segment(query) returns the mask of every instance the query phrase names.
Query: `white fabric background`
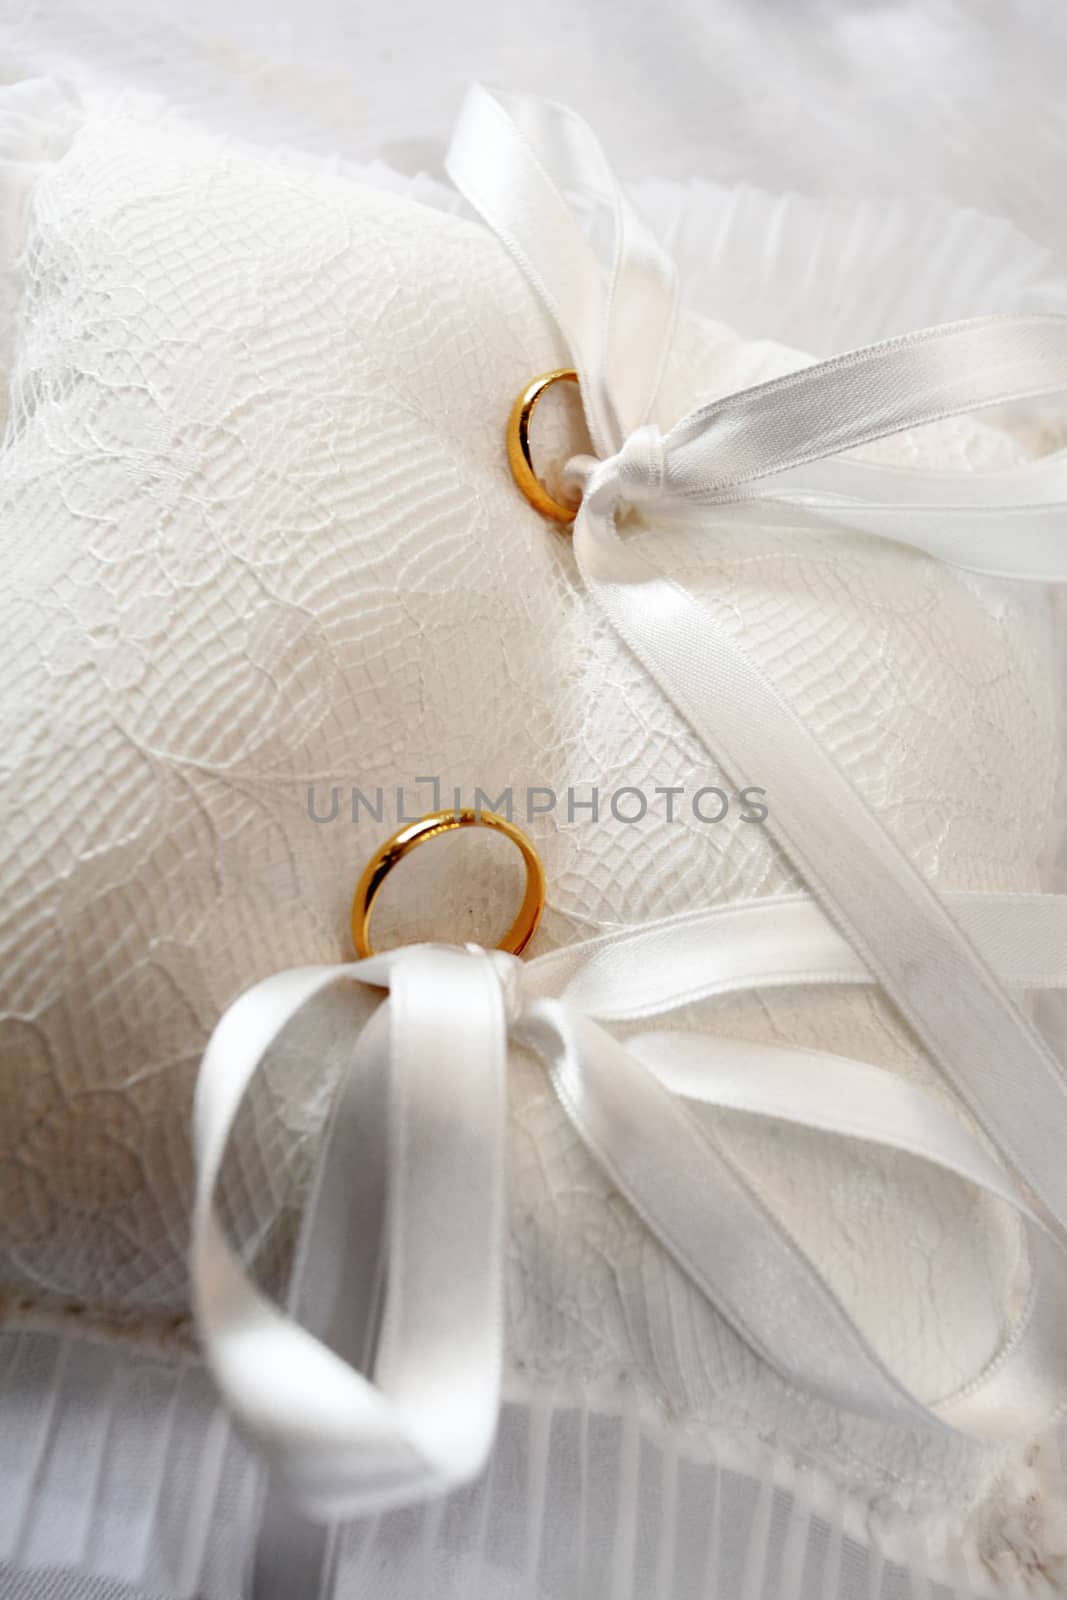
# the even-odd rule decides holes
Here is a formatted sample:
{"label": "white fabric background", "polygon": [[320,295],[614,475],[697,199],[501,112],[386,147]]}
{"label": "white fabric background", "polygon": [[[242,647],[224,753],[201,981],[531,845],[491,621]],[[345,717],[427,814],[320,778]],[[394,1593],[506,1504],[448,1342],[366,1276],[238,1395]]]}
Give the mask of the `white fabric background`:
{"label": "white fabric background", "polygon": [[[127,84],[161,92],[204,121],[254,137],[364,159],[380,154],[400,168],[435,170],[462,91],[472,77],[550,94],[574,105],[598,128],[617,168],[625,175],[701,176],[816,194],[937,194],[1009,218],[1067,260],[1067,218],[1061,206],[1067,157],[1067,114],[1061,88],[1067,57],[1067,10],[1052,0],[1018,0],[1011,8],[981,0],[932,0],[884,5],[855,0],[699,0],[653,6],[618,0],[531,0],[520,7],[469,0],[451,8],[427,0],[395,0],[381,9],[341,0],[4,0],[0,7],[0,80],[57,72],[90,96]],[[60,1595],[46,1586],[3,1593]]]}
{"label": "white fabric background", "polygon": [[938,194],[1002,215],[1067,251],[1067,214],[1060,203],[1067,155],[1067,106],[1061,90],[1067,59],[1067,8],[1052,0],[728,0],[525,0],[522,5],[491,0],[393,0],[378,6],[363,0],[5,0],[0,9],[0,77],[13,78],[40,71],[63,73],[83,88],[130,84],[159,91],[216,125],[361,159],[382,153],[403,168],[436,164],[463,90],[472,77],[551,95],[577,107],[599,131],[621,175],[701,176],[818,193],[876,191]]}

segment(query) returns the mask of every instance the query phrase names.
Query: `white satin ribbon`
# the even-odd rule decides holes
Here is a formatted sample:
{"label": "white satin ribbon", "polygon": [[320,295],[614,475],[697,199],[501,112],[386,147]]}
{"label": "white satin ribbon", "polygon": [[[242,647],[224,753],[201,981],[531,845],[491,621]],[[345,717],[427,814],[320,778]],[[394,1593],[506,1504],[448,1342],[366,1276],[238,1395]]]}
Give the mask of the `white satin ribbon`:
{"label": "white satin ribbon", "polygon": [[[783,894],[730,903],[675,916],[601,936],[538,958],[526,967],[527,992],[557,996],[600,1021],[634,1021],[708,997],[752,988],[875,982],[875,976],[809,895]],[[943,902],[1003,984],[1016,989],[1055,989],[1067,986],[1067,896],[948,890]]]}
{"label": "white satin ribbon", "polygon": [[[1060,1256],[1067,1233],[1067,1089],[1057,1064],[1009,991],[1067,982],[1067,919],[1063,903],[1038,896],[936,895],[737,639],[647,559],[648,539],[621,539],[615,520],[621,505],[842,524],[983,571],[1033,579],[1067,577],[1067,464],[1060,458],[980,484],[826,458],[943,416],[1067,389],[1067,322],[1056,317],[988,318],[892,340],[699,408],[664,435],[648,423],[675,322],[674,272],[623,196],[588,128],[568,111],[534,100],[504,102],[478,88],[466,103],[448,161],[451,175],[520,265],[568,339],[597,457],[570,465],[584,495],[573,533],[577,565],[590,594],[715,760],[743,787],[774,761],[776,806],[766,822],[821,904],[796,895],[691,914],[533,961],[424,947],[352,966],[282,974],[249,992],[223,1017],[206,1053],[197,1092],[197,1191],[192,1270],[204,1347],[227,1398],[298,1505],[318,1519],[412,1501],[468,1479],[487,1452],[498,1402],[504,1074],[508,1041],[536,1050],[577,1133],[674,1260],[785,1380],[889,1422],[1000,1433],[1037,1427],[1050,1416],[1067,1360],[1067,1279]],[[1029,1303],[992,1367],[957,1397],[914,1397],[889,1372],[811,1263],[722,1150],[698,1104],[787,1120],[909,1152],[1012,1204],[1028,1228],[1034,1284]],[[366,1015],[338,1096],[304,1225],[287,1313],[257,1291],[220,1226],[214,1199],[227,1137],[249,1079],[298,1009],[336,982],[350,984]],[[625,1049],[595,1021],[654,1017],[696,999],[766,984],[879,982],[985,1130],[996,1156],[935,1096],[864,1063],[673,1033],[644,1035]],[[607,218],[614,237],[605,273],[578,218],[592,210]]]}
{"label": "white satin ribbon", "polygon": [[[558,122],[572,128],[573,116],[543,102],[501,101],[479,86],[469,94],[448,160],[449,174],[520,264],[551,312],[566,307],[561,327],[578,359],[591,435],[601,451],[606,417],[619,419],[607,459],[571,463],[584,492],[574,527],[574,554],[587,589],[630,649],[719,765],[740,787],[757,782],[772,752],[777,803],[766,824],[868,969],[874,974],[1055,1228],[1067,1235],[1067,1166],[1061,1158],[1067,1119],[1067,1083],[1046,1045],[925,879],[746,650],[703,605],[657,569],[644,553],[649,540],[622,540],[615,518],[620,506],[726,505],[791,472],[891,433],[975,408],[1067,389],[1067,317],[1041,316],[989,318],[937,328],[859,350],[698,408],[663,436],[613,390],[614,371],[595,354],[609,347],[618,284],[628,282],[628,326],[641,328],[627,265],[634,258],[651,338],[632,337],[626,358],[648,378],[628,391],[645,393],[663,365],[662,330],[672,324],[674,278],[656,241],[621,200],[609,206],[615,229],[610,272],[602,273],[588,246],[570,249],[565,194],[601,204],[606,180],[596,142],[555,137]],[[943,500],[943,474],[928,497],[960,561],[969,559],[966,526]],[[1067,576],[1067,539],[1052,538],[1036,566],[1016,562],[1016,576]],[[877,471],[848,463],[855,484],[869,472],[870,499],[857,500],[848,525],[859,528],[883,478]],[[1021,535],[1011,526],[997,535],[997,567],[1009,562]],[[1046,466],[1037,502],[1045,511],[1050,491]],[[556,221],[547,246],[540,230],[551,211]],[[923,498],[926,479],[914,473],[915,494]],[[901,538],[915,532],[901,515]]]}
{"label": "white satin ribbon", "polygon": [[[967,1398],[929,1407],[893,1378],[811,1263],[687,1106],[725,1107],[895,1149],[953,1173],[1016,1208],[1039,1239],[1044,1226],[1000,1165],[939,1097],[880,1068],[834,1056],[677,1032],[645,1033],[624,1048],[592,1019],[632,1013],[631,975],[642,971],[642,1015],[659,1016],[679,1004],[675,952],[688,946],[693,919],[682,917],[522,964],[502,954],[424,945],[347,966],[300,969],[269,978],[242,996],[219,1022],[205,1055],[196,1098],[197,1193],[192,1260],[198,1319],[207,1355],[229,1404],[304,1512],[317,1519],[375,1511],[445,1491],[477,1472],[491,1443],[499,1401],[505,1071],[509,1040],[540,1055],[563,1107],[591,1153],[676,1262],[783,1378],[851,1409],[913,1425],[960,1426],[992,1434],[1044,1418],[1055,1394],[1040,1377],[1005,1417],[992,1379]],[[297,1013],[338,982],[358,991],[352,1053],[337,1091],[303,1225],[287,1311],[256,1289],[215,1210],[222,1158],[246,1086]],[[687,986],[685,1002],[753,987],[775,972],[775,920],[769,916],[724,970],[710,945],[702,979]],[[815,950],[807,971],[795,960],[788,981],[823,981],[829,947]],[[1024,981],[1067,983],[1067,948],[1057,968],[1015,974]],[[1067,1301],[1059,1295],[1054,1310],[1062,1353],[1067,1355]],[[787,900],[816,929],[820,915],[809,901]],[[861,968],[835,981],[869,981]],[[1026,1345],[1031,1318],[1014,1335]]]}
{"label": "white satin ribbon", "polygon": [[[200,1330],[209,1359],[231,1408],[299,1493],[323,1515],[405,1501],[473,1475],[484,1460],[495,1428],[499,1362],[505,1026],[503,991],[493,962],[450,950],[414,951],[346,967],[306,968],[280,974],[248,990],[226,1013],[210,1039],[198,1082],[194,1118],[197,1188],[191,1268]],[[373,1012],[360,1032],[336,1103],[309,1209],[315,1236],[301,1240],[291,1294],[298,1309],[335,1330],[331,1346],[257,1290],[226,1237],[215,1208],[215,1192],[226,1141],[250,1078],[286,1023],[322,990],[357,969],[363,983],[390,987],[389,1010]],[[373,1310],[378,1296],[377,1225],[386,1228],[384,1306],[379,1326]],[[374,1383],[360,1373],[373,1349]]]}

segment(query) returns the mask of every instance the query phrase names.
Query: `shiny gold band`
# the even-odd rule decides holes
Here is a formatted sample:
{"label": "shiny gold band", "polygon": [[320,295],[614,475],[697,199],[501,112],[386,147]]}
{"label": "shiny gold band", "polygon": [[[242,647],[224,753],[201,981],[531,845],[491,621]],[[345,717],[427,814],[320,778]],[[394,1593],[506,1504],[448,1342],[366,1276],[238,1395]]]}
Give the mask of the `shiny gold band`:
{"label": "shiny gold band", "polygon": [[351,915],[353,943],[360,959],[374,954],[369,937],[370,918],[375,899],[386,877],[407,854],[428,839],[464,827],[483,826],[503,834],[514,843],[522,855],[526,870],[525,892],[519,913],[496,947],[517,955],[524,949],[537,927],[545,902],[545,878],[540,858],[527,836],[512,823],[494,813],[484,810],[463,809],[438,811],[407,825],[382,844],[368,862],[356,886]]}
{"label": "shiny gold band", "polygon": [[577,373],[572,369],[557,369],[538,376],[516,399],[509,417],[506,434],[508,460],[517,485],[532,506],[545,516],[564,524],[573,523],[578,507],[555,500],[542,485],[534,470],[530,451],[529,432],[531,417],[540,398],[551,385],[561,381],[578,383]]}

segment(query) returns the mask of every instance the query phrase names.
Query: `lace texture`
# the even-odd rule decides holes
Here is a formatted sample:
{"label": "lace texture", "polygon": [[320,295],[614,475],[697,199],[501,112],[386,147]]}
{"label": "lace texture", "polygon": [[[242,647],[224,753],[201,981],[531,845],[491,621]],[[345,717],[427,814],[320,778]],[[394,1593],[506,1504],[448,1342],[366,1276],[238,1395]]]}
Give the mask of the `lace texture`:
{"label": "lace texture", "polygon": [[[538,949],[692,906],[800,887],[758,825],[698,822],[685,799],[667,823],[655,786],[694,791],[721,781],[576,586],[569,546],[517,498],[502,454],[501,423],[519,387],[566,356],[513,266],[478,225],[293,159],[265,159],[157,118],[94,118],[36,188],[0,495],[7,587],[2,803],[14,823],[0,922],[6,1016],[0,1034],[0,1290],[15,1315],[79,1314],[157,1334],[184,1320],[189,1101],[197,1060],[216,1017],[239,992],[274,969],[346,958],[348,897],[365,855],[394,822],[349,821],[350,790],[405,787],[408,813],[432,808],[424,776],[491,797],[551,786],[558,808],[529,822],[551,889]],[[710,528],[648,530],[660,560],[738,632],[927,874],[944,888],[1032,889],[1049,846],[1057,752],[1052,626],[1045,598],[961,575],[887,544],[734,527],[727,517]],[[533,1063],[515,1056],[512,1079],[507,1325],[515,1382],[632,1384],[660,1414],[769,1438],[856,1493],[926,1517],[951,1505],[973,1518],[1016,1458],[876,1427],[790,1392],[753,1357],[667,1260],[589,1162]],[[720,1133],[892,1365],[932,1399],[975,1376],[1009,1330],[1028,1281],[1015,1226],[994,1203],[899,1160],[721,1116]],[[234,1225],[267,1281],[279,1284],[343,1033],[298,1044],[246,1107],[226,1194]],[[677,1019],[732,1035],[826,1048],[936,1081],[912,1039],[873,991],[745,996]],[[479,837],[451,843],[399,879],[379,932],[489,939],[512,881]],[[690,317],[679,330],[656,420],[801,363],[793,352]],[[882,459],[979,471],[1024,461],[1059,439],[1059,419],[958,421],[880,447]],[[606,801],[622,785],[638,785],[654,800],[643,823],[620,822]],[[566,812],[598,785],[602,811]],[[774,805],[774,750],[762,780]]]}

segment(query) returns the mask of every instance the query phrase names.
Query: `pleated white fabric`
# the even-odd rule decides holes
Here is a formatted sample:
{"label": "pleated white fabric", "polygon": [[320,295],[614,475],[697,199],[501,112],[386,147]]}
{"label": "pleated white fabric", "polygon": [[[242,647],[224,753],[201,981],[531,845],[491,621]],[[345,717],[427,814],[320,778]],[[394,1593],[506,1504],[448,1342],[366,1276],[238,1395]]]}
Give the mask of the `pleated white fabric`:
{"label": "pleated white fabric", "polygon": [[[429,1507],[386,1513],[348,1526],[337,1541],[336,1594],[346,1600],[539,1600],[579,1594],[586,1600],[936,1600],[1000,1600],[1034,1594],[1028,1578],[1007,1579],[954,1549],[946,1528],[920,1534],[904,1516],[875,1527],[818,1471],[793,1468],[739,1436],[714,1442],[646,1408],[631,1389],[610,1394],[580,1383],[525,1385],[515,1376],[489,1463],[476,1482]],[[203,1371],[192,1361],[85,1343],[75,1335],[27,1332],[0,1334],[0,1591],[6,1600],[232,1600],[246,1592],[258,1481],[245,1447],[236,1439]],[[1067,1449],[1067,1435],[1048,1448]]]}

